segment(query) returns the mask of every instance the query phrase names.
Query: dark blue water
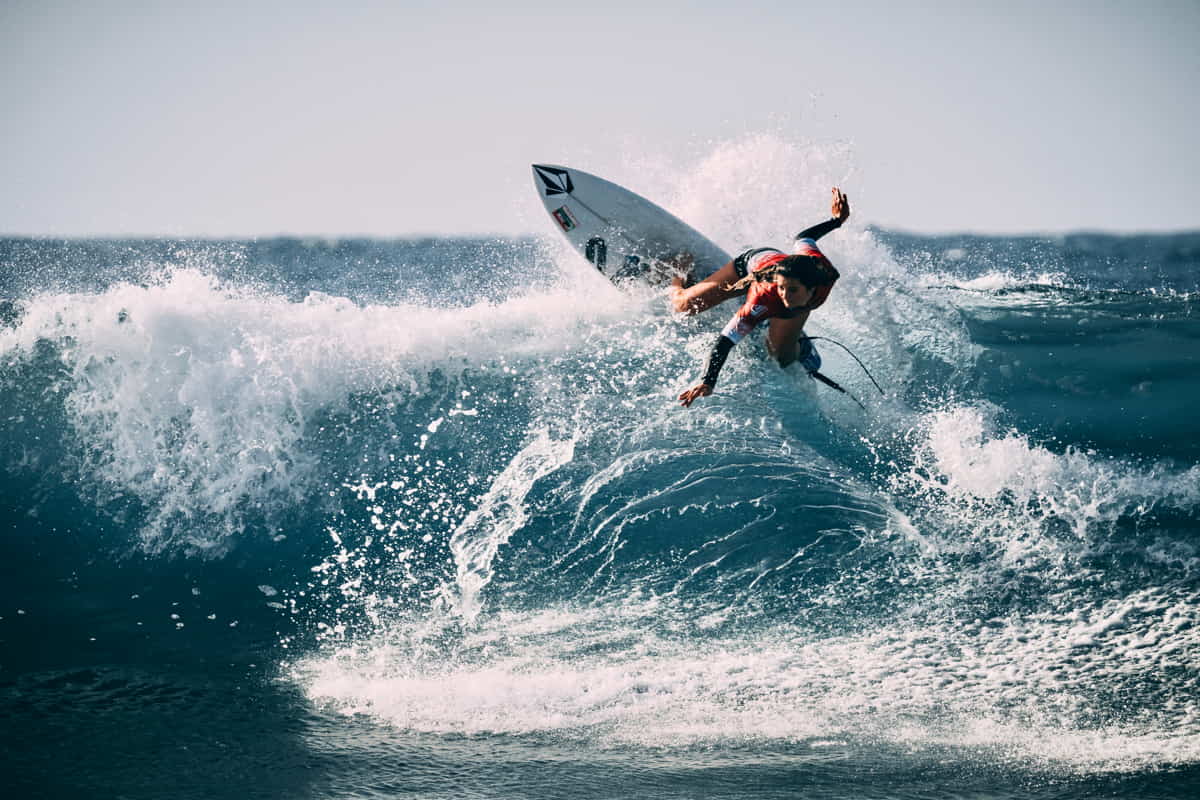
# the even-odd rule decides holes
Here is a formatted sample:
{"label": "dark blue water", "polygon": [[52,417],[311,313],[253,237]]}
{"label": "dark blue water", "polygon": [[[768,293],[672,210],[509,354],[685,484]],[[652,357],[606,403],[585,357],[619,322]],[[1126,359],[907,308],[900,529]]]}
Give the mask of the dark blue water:
{"label": "dark blue water", "polygon": [[[1200,236],[920,237],[850,228],[831,236],[828,250],[845,277],[808,327],[853,349],[888,392],[882,398],[849,355],[823,344],[826,369],[868,407],[767,362],[760,341],[746,341],[730,359],[717,394],[687,411],[675,405],[732,307],[686,321],[669,315],[659,291],[618,291],[552,243],[524,240],[168,242],[0,240],[0,773],[9,796],[36,797],[1193,797],[1200,783],[1200,424],[1191,409],[1200,390]],[[733,249],[745,231],[715,229]]]}

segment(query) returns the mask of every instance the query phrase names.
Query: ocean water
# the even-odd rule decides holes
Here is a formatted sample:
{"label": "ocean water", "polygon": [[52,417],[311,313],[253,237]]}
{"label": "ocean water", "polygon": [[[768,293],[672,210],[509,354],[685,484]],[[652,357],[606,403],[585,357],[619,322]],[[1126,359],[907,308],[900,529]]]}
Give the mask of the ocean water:
{"label": "ocean water", "polygon": [[[162,241],[0,239],[0,778],[6,797],[983,798],[1195,797],[1200,787],[1200,270],[1200,236],[926,237],[873,230],[855,219],[822,243],[844,277],[808,329],[850,347],[886,391],[881,396],[850,356],[824,342],[825,369],[867,407],[768,361],[758,337],[734,351],[715,395],[686,410],[675,405],[733,306],[686,320],[669,314],[660,290],[614,288],[554,239],[517,239]],[[715,151],[692,168],[630,182],[696,223],[728,248],[777,244],[819,216],[810,201],[843,177],[844,155],[759,140]],[[796,197],[783,203],[743,187],[795,175]]]}

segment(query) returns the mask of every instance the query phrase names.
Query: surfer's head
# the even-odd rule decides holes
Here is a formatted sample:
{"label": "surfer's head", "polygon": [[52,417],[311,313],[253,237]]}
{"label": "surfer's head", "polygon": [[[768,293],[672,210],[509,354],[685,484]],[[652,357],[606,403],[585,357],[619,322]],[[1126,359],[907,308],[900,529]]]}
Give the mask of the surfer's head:
{"label": "surfer's head", "polygon": [[779,271],[771,279],[775,286],[779,296],[786,308],[804,308],[811,299],[813,291],[810,287],[795,277],[786,275]]}
{"label": "surfer's head", "polygon": [[838,275],[837,271],[822,258],[806,255],[790,255],[766,270],[770,275],[762,275],[760,279],[769,279],[775,282],[784,305],[789,308],[814,308],[823,303]]}

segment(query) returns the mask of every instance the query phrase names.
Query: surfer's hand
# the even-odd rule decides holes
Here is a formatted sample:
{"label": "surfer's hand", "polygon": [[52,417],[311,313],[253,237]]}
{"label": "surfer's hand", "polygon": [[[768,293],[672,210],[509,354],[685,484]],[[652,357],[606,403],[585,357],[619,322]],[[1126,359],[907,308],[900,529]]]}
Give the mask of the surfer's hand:
{"label": "surfer's hand", "polygon": [[679,399],[681,406],[688,407],[698,398],[712,395],[713,387],[704,383],[700,383],[690,389],[680,394]]}
{"label": "surfer's hand", "polygon": [[850,205],[847,197],[839,188],[835,187],[832,190],[833,197],[831,207],[831,214],[840,222],[844,222],[850,215]]}

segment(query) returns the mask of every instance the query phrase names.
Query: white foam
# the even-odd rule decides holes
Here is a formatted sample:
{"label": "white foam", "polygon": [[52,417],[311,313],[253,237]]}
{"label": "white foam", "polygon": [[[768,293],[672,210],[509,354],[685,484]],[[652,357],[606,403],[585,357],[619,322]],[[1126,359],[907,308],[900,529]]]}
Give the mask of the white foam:
{"label": "white foam", "polygon": [[1059,288],[1072,288],[1073,286],[1062,272],[1016,272],[1004,270],[993,270],[972,278],[966,278],[941,272],[930,273],[921,275],[918,280],[921,285],[933,287],[949,287],[974,292],[995,293],[1034,286],[1041,286]]}
{"label": "white foam", "polygon": [[[1200,466],[1184,470],[1163,466],[1147,468],[1107,459],[1071,447],[1059,454],[1030,441],[1028,437],[1013,431],[997,431],[994,420],[995,410],[971,406],[961,406],[927,414],[921,425],[912,469],[893,478],[893,488],[901,494],[918,494],[946,526],[933,525],[954,535],[969,531],[976,542],[990,538],[1003,540],[1007,562],[1056,560],[1102,542],[1110,532],[1112,524],[1125,515],[1142,515],[1157,507],[1189,511],[1200,507]],[[1053,532],[1064,527],[1073,534],[1074,541],[1064,541]]]}
{"label": "white foam", "polygon": [[[1076,628],[1084,631],[1124,602],[1134,607],[1125,625],[1100,632],[1105,647],[1125,650],[1117,659],[1097,648],[1087,652],[1063,633],[1063,619],[1047,614],[970,624],[954,621],[887,625],[861,633],[813,639],[783,625],[740,637],[694,639],[672,633],[679,622],[686,631],[689,609],[652,598],[587,609],[555,608],[483,617],[456,653],[422,648],[419,640],[430,632],[398,626],[352,648],[301,660],[290,671],[315,703],[349,713],[363,713],[407,731],[443,734],[549,734],[603,746],[689,747],[833,737],[888,742],[908,749],[944,746],[971,749],[1003,762],[1085,771],[1116,771],[1194,762],[1200,758],[1200,723],[1195,702],[1149,709],[1144,713],[1105,712],[1104,689],[1139,684],[1140,678],[1181,663],[1182,653],[1200,643],[1195,627],[1172,622],[1171,612],[1196,622],[1195,597],[1146,595],[1082,611]],[[1170,637],[1175,659],[1164,658],[1162,649],[1134,649],[1137,638]]]}
{"label": "white foam", "polygon": [[175,269],[152,286],[118,285],[98,294],[48,294],[30,299],[18,326],[0,331],[0,358],[32,358],[40,341],[52,341],[67,372],[62,399],[83,446],[86,473],[146,503],[151,515],[142,537],[149,551],[181,544],[195,550],[221,550],[227,537],[240,530],[246,506],[303,500],[309,489],[316,455],[304,446],[315,413],[339,409],[354,392],[420,393],[431,370],[455,371],[497,361],[512,364],[547,353],[562,352],[587,341],[596,322],[630,314],[630,298],[619,293],[585,297],[564,289],[454,310],[413,305],[359,306],[345,299],[313,292],[301,302],[224,284],[195,269]]}

